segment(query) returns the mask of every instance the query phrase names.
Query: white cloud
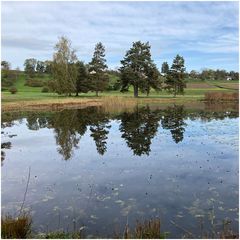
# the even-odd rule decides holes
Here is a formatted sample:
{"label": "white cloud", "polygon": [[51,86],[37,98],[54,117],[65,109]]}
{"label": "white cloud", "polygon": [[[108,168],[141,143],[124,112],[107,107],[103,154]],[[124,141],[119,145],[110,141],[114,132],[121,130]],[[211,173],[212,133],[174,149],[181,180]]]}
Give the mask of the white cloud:
{"label": "white cloud", "polygon": [[[133,41],[140,40],[145,41],[149,41],[152,46],[152,50],[156,63],[161,59],[168,59],[168,56],[180,52],[187,55],[189,51],[195,51],[202,54],[210,53],[215,54],[238,54],[238,5],[234,2],[2,2],[2,57],[12,62],[12,65],[22,65],[26,57],[26,53],[30,53],[40,59],[44,57],[48,58],[52,58],[53,47],[60,35],[66,35],[72,40],[72,44],[78,51],[79,58],[89,62],[91,57],[95,43],[101,40],[105,45],[107,50],[106,54],[109,64],[113,65],[121,59]],[[18,60],[12,55],[13,49],[18,50]]]}

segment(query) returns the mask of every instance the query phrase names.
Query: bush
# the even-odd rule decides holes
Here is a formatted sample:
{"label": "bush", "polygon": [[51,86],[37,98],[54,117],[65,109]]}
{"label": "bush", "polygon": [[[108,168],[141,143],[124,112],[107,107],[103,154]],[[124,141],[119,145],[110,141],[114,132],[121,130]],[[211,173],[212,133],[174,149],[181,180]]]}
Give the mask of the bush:
{"label": "bush", "polygon": [[12,87],[8,90],[12,93],[10,94],[16,94],[17,92],[17,88],[16,87]]}
{"label": "bush", "polygon": [[206,93],[205,94],[205,99],[203,100],[210,101],[237,101],[239,100],[239,96],[238,92],[233,93],[217,92],[208,92]]}
{"label": "bush", "polygon": [[25,214],[24,214],[16,218],[11,217],[13,216],[8,215],[4,217],[1,218],[1,237],[4,238],[27,238],[28,236],[31,232],[31,227],[32,221],[30,216]]}
{"label": "bush", "polygon": [[26,80],[25,86],[26,84],[26,86],[35,87],[43,87],[44,86],[44,82],[42,80],[38,79],[30,79]]}
{"label": "bush", "polygon": [[49,92],[49,88],[45,86],[43,87],[41,92],[44,93],[45,93]]}
{"label": "bush", "polygon": [[3,92],[4,91],[8,91],[8,88],[4,87],[1,87],[1,91]]}

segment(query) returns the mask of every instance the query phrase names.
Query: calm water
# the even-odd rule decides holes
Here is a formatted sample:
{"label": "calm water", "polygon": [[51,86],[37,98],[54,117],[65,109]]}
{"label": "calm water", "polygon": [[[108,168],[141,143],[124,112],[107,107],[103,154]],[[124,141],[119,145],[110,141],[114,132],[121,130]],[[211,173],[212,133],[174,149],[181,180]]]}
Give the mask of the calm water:
{"label": "calm water", "polygon": [[8,213],[17,214],[21,206],[26,188],[28,172],[31,166],[31,175],[24,208],[31,211],[35,231],[42,231],[62,229],[70,231],[84,225],[88,237],[95,235],[103,237],[112,236],[113,230],[117,229],[122,232],[127,222],[131,225],[135,224],[136,219],[140,220],[160,217],[162,231],[169,231],[171,238],[184,236],[185,232],[177,227],[173,223],[192,232],[194,237],[200,237],[199,221],[203,221],[204,230],[208,231],[212,224],[217,228],[221,227],[222,219],[231,219],[231,225],[234,231],[238,233],[238,112],[226,110],[190,110],[181,105],[162,108],[139,107],[122,113],[106,113],[100,108],[93,107],[76,110],[65,110],[60,112],[17,114],[3,114],[2,119],[2,214]]}

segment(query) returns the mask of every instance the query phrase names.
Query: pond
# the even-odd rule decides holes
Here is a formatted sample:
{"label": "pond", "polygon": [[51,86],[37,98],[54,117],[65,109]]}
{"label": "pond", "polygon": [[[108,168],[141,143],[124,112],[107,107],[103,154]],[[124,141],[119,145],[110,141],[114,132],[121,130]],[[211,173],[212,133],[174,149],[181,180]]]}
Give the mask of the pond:
{"label": "pond", "polygon": [[238,109],[212,108],[193,109],[180,105],[163,106],[140,106],[120,112],[108,112],[100,107],[46,112],[2,113],[2,214],[17,214],[21,208],[28,179],[28,175],[30,171],[30,178],[23,209],[30,212],[33,218],[33,228],[37,233],[61,229],[68,231],[76,230],[84,225],[88,239],[94,236],[110,237],[115,230],[122,232],[127,222],[132,227],[138,221],[160,218],[162,231],[170,232],[169,238],[180,238],[186,234],[186,230],[192,233],[192,237],[201,237],[201,223],[205,232],[221,228],[223,219],[229,219],[233,230],[238,234],[238,143]]}

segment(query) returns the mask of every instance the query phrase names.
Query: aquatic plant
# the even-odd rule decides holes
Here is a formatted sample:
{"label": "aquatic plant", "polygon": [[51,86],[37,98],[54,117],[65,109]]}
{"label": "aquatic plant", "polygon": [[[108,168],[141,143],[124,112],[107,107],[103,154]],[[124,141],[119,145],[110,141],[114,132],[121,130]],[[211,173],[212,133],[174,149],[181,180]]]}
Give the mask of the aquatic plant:
{"label": "aquatic plant", "polygon": [[138,103],[138,101],[136,99],[124,97],[109,96],[107,97],[103,97],[102,100],[102,106],[104,111],[108,113],[110,112],[113,113],[119,113],[123,111],[133,111],[133,107],[137,105]]}
{"label": "aquatic plant", "polygon": [[44,234],[46,233],[36,235],[35,237],[39,239],[82,239],[83,237],[81,231],[77,232],[70,233],[68,232],[61,231],[57,231],[55,232],[51,232]]}
{"label": "aquatic plant", "polygon": [[118,234],[116,234],[114,235],[118,238],[131,239],[162,239],[166,238],[169,234],[170,233],[166,232],[161,233],[160,228],[160,219],[156,218],[157,219],[153,219],[147,220],[143,222],[137,221],[134,229],[132,231],[130,228],[127,223],[122,237]]}
{"label": "aquatic plant", "polygon": [[239,99],[239,93],[237,92],[231,93],[227,92],[229,93],[221,92],[207,92],[206,94],[205,92],[205,96],[204,100],[209,101],[238,101]]}
{"label": "aquatic plant", "polygon": [[9,239],[16,238],[27,238],[31,232],[32,219],[30,215],[25,213],[15,218],[14,217],[10,215],[6,215],[6,216],[1,218],[1,237],[4,238],[11,238]]}

